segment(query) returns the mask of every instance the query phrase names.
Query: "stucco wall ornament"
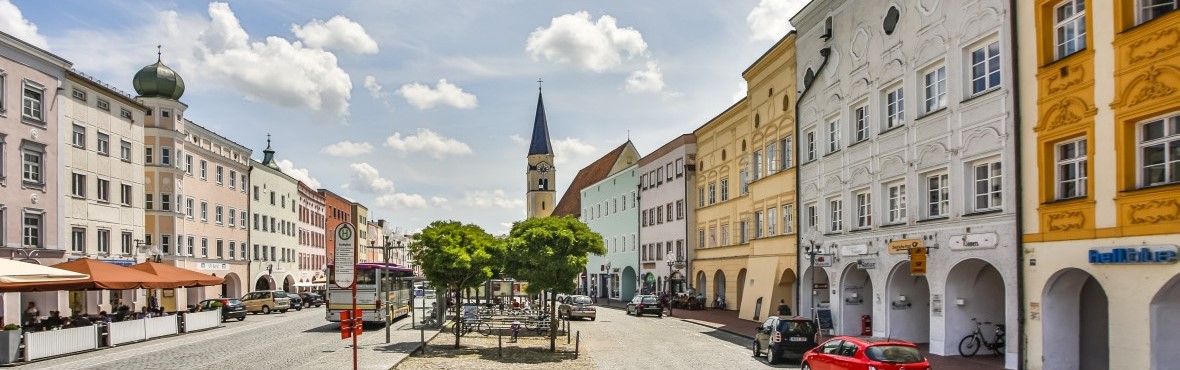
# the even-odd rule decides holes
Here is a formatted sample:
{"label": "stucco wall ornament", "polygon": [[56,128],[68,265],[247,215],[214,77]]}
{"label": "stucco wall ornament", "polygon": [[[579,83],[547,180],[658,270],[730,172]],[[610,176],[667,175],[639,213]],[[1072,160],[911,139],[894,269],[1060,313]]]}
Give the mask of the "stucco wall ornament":
{"label": "stucco wall ornament", "polygon": [[1155,66],[1151,66],[1139,77],[1144,80],[1145,85],[1131,101],[1130,105],[1136,105],[1142,102],[1162,97],[1173,94],[1177,89],[1167,85],[1160,81],[1159,76],[1163,70]]}
{"label": "stucco wall ornament", "polygon": [[1084,214],[1080,211],[1069,211],[1049,215],[1049,231],[1066,231],[1080,229],[1082,228],[1085,220]]}
{"label": "stucco wall ornament", "polygon": [[1078,65],[1075,65],[1066,67],[1066,73],[1061,73],[1050,75],[1047,79],[1047,83],[1046,83],[1049,94],[1053,94],[1067,89],[1084,81],[1085,73],[1085,69]]}
{"label": "stucco wall ornament", "polygon": [[1153,33],[1134,42],[1128,46],[1128,53],[1131,64],[1147,59],[1153,58],[1160,54],[1174,50],[1180,42],[1180,29],[1174,28],[1170,28]]}
{"label": "stucco wall ornament", "polygon": [[1174,199],[1169,199],[1165,200],[1155,200],[1144,203],[1130,205],[1131,211],[1131,223],[1136,224],[1149,223],[1172,222],[1180,221],[1180,200]]}
{"label": "stucco wall ornament", "polygon": [[1040,125],[1033,128],[1035,132],[1050,131],[1062,127],[1067,126],[1080,121],[1085,113],[1090,113],[1086,103],[1075,97],[1071,97],[1062,100],[1050,108],[1046,114],[1046,119],[1042,121]]}

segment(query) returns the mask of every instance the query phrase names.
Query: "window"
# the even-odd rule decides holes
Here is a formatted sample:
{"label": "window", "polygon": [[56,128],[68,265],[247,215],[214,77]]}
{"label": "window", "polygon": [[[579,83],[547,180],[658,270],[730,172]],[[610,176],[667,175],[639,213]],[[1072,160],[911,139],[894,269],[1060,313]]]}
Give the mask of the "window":
{"label": "window", "polygon": [[239,241],[239,244],[241,248],[240,251],[240,258],[244,260],[248,259],[247,254],[247,245],[245,241]]}
{"label": "window", "polygon": [[73,89],[72,92],[72,96],[77,99],[84,101],[87,101],[86,92],[83,91],[78,89]]}
{"label": "window", "polygon": [[703,208],[705,205],[705,188],[703,187],[699,187],[698,190],[698,208]]}
{"label": "window", "polygon": [[200,204],[200,220],[203,221],[207,221],[208,206],[207,202],[203,201]]}
{"label": "window", "polygon": [[230,169],[229,174],[229,187],[230,189],[234,189],[236,188],[237,180],[237,176],[236,171]]}
{"label": "window", "polygon": [[215,223],[219,225],[223,223],[223,212],[224,210],[222,206],[218,205],[219,206],[215,206]]}
{"label": "window", "polygon": [[234,227],[236,224],[236,210],[232,208],[230,208],[228,212],[228,223],[229,227]]}
{"label": "window", "polygon": [[785,170],[793,166],[793,136],[787,136],[780,141],[780,145],[782,149],[780,152],[781,156],[780,162],[782,166],[781,169]]}
{"label": "window", "polygon": [[672,181],[674,177],[673,169],[672,167],[672,163],[667,163],[665,169],[666,181]]}
{"label": "window", "polygon": [[86,195],[86,177],[84,174],[72,173],[72,188],[71,194],[75,197],[80,197],[84,198]]}
{"label": "window", "polygon": [[120,158],[124,161],[131,161],[131,143],[125,140],[121,140],[120,151]]}
{"label": "window", "polygon": [[906,195],[904,182],[897,182],[886,186],[888,209],[888,223],[900,223],[906,221],[907,213]]}
{"label": "window", "polygon": [[276,203],[276,194],[274,191],[270,191],[269,196],[270,194],[270,203],[271,205],[275,205]]}
{"label": "window", "polygon": [[172,210],[171,205],[171,194],[166,193],[162,193],[161,196],[161,210],[164,211],[170,211]]}
{"label": "window", "polygon": [[144,151],[145,165],[149,165],[154,163],[154,148],[145,146]]}
{"label": "window", "polygon": [[764,235],[764,218],[765,214],[764,211],[756,211],[754,215],[754,238],[762,238]]}
{"label": "window", "polygon": [[1138,0],[1138,23],[1141,24],[1164,15],[1174,10],[1178,7],[1177,0]]}
{"label": "window", "polygon": [[779,168],[779,163],[778,146],[776,141],[773,141],[766,145],[766,157],[767,161],[766,172],[767,176],[774,174]]}
{"label": "window", "polygon": [[185,157],[185,164],[184,162],[185,170],[186,174],[190,176],[192,175],[193,161],[193,156],[190,154],[186,154]]}
{"label": "window", "polygon": [[42,108],[43,102],[44,88],[38,84],[29,81],[25,81],[23,90],[22,109],[22,117],[28,119],[40,122],[44,120]]}
{"label": "window", "polygon": [[189,197],[185,201],[185,214],[188,219],[192,219],[194,216],[195,202],[193,198]]}
{"label": "window", "polygon": [[85,252],[85,229],[83,228],[74,227],[71,231],[71,251],[80,253]]}
{"label": "window", "polygon": [[829,230],[831,232],[837,232],[842,231],[842,200],[839,198],[833,198],[828,200],[829,208],[828,207],[829,215],[829,223],[830,221]]}
{"label": "window", "polygon": [[1175,115],[1165,118],[1152,120],[1139,125],[1140,139],[1138,143],[1142,177],[1139,185],[1143,187],[1180,182],[1180,115]]}
{"label": "window", "polygon": [[133,240],[133,236],[131,232],[122,232],[120,239],[121,243],[120,245],[121,247],[120,252],[123,254],[131,254],[132,250]]}
{"label": "window", "polygon": [[131,111],[121,107],[120,112],[120,116],[125,119],[132,119],[132,113]]}
{"label": "window", "polygon": [[664,181],[664,171],[663,167],[659,167],[661,168],[657,168],[656,175],[656,184],[659,185],[663,183]]}
{"label": "window", "polygon": [[777,207],[772,207],[767,209],[767,214],[766,218],[767,222],[767,236],[773,236],[777,234]]}
{"label": "window", "polygon": [[257,201],[261,200],[260,199],[260,191],[258,186],[254,186],[253,189],[254,200]]}
{"label": "window", "polygon": [[101,99],[97,99],[97,100],[96,104],[98,109],[109,112],[110,110],[110,106],[108,101]]}
{"label": "window", "polygon": [[103,229],[99,229],[97,232],[97,245],[99,253],[110,253],[110,230]]}
{"label": "window", "polygon": [[705,246],[705,230],[703,229],[698,229],[698,248],[704,248]]}
{"label": "window", "polygon": [[816,154],[815,131],[810,131],[805,133],[806,139],[806,146],[807,160],[811,161],[816,159]]}
{"label": "window", "polygon": [[109,202],[110,200],[109,190],[110,186],[110,181],[106,179],[101,179],[97,179],[97,187],[96,191],[98,200],[102,202]]}
{"label": "window", "polygon": [[110,137],[108,133],[97,132],[97,151],[100,155],[109,156]]}
{"label": "window", "polygon": [[[730,236],[730,228],[728,223],[721,225],[720,230],[720,246],[729,246],[731,241]],[[714,240],[713,246],[717,246],[717,236],[715,231],[712,236]]]}
{"label": "window", "polygon": [[1064,199],[1087,196],[1087,157],[1086,140],[1082,138],[1056,145],[1056,165],[1057,199]]}
{"label": "window", "polygon": [[861,106],[854,109],[855,131],[855,141],[858,142],[868,140],[869,130],[867,106]]}
{"label": "window", "polygon": [[218,185],[222,185],[224,176],[223,170],[224,170],[222,166],[219,165],[215,167],[216,183]]}
{"label": "window", "polygon": [[204,159],[199,162],[199,178],[203,180],[207,180],[207,163]]}
{"label": "window", "polygon": [[154,195],[151,193],[145,193],[145,210],[153,210],[154,208],[153,201]]}
{"label": "window", "polygon": [[38,186],[44,185],[43,169],[44,151],[44,146],[37,144],[31,144],[27,142],[23,142],[21,151],[22,159],[22,181],[25,185]]}
{"label": "window", "polygon": [[255,213],[253,222],[255,231],[256,230],[259,230],[259,225],[261,224],[259,221],[259,214]]}
{"label": "window", "polygon": [[641,188],[645,190],[649,187],[648,182],[647,175],[641,175],[640,178]]}
{"label": "window", "polygon": [[749,221],[744,219],[739,222],[740,230],[739,229],[740,244],[745,244],[749,242],[749,235],[750,237],[749,228]]}
{"label": "window", "polygon": [[1001,77],[1000,68],[1000,56],[999,41],[994,41],[979,48],[971,51],[971,76],[972,94],[978,94],[988,90],[999,86]]}
{"label": "window", "polygon": [[924,83],[925,101],[925,112],[930,113],[942,108],[946,107],[946,66],[940,66],[935,69],[931,70],[924,75],[923,79]]}
{"label": "window", "polygon": [[218,239],[220,240],[216,240],[216,256],[220,258],[224,258],[224,249],[223,240]]}
{"label": "window", "polygon": [[125,206],[129,206],[132,204],[133,190],[132,186],[127,184],[121,184],[121,192],[120,203]]}
{"label": "window", "polygon": [[[194,255],[195,242],[195,238],[192,236],[188,236],[187,239],[187,255],[192,256]],[[179,251],[179,246],[178,249]]]}
{"label": "window", "polygon": [[1056,58],[1059,59],[1086,48],[1085,36],[1086,32],[1084,11],[1085,7],[1085,0],[1065,0],[1054,7],[1054,37]]}
{"label": "window", "polygon": [[808,228],[818,228],[818,212],[817,205],[813,203],[805,206],[806,211],[806,215],[808,222]]}
{"label": "window", "polygon": [[949,179],[946,173],[926,175],[927,207],[927,217],[931,218],[948,216],[949,210]]}
{"label": "window", "polygon": [[72,144],[77,147],[85,149],[86,145],[86,130],[84,126],[73,124],[72,139]]}
{"label": "window", "polygon": [[727,201],[729,198],[729,194],[728,179],[721,179],[720,182],[721,201]]}
{"label": "window", "polygon": [[744,168],[739,173],[740,179],[739,177],[740,185],[739,183],[741,195],[746,195],[748,192],[748,185],[750,181],[748,169]]}
{"label": "window", "polygon": [[[236,253],[236,244],[234,241],[230,241],[229,244],[229,250],[228,257],[231,259],[235,259]],[[301,269],[305,268],[307,266],[302,266]]]}
{"label": "window", "polygon": [[840,124],[839,119],[834,119],[829,121],[827,125],[829,140],[829,148],[828,153],[832,153],[841,150],[840,137]]}
{"label": "window", "polygon": [[208,243],[208,239],[206,238],[202,238],[201,241],[201,257],[207,258],[209,255]]}
{"label": "window", "polygon": [[241,221],[240,226],[243,230],[247,228],[247,213],[244,209],[243,211],[240,211],[240,217]]}
{"label": "window", "polygon": [[22,227],[22,247],[29,248],[38,248],[43,247],[42,242],[42,235],[44,220],[44,214],[37,212],[30,212],[26,211],[23,216]]}
{"label": "window", "polygon": [[676,218],[677,220],[684,219],[685,215],[685,205],[684,200],[677,200],[676,203]]}
{"label": "window", "polygon": [[247,184],[248,184],[246,175],[244,173],[242,176],[241,174],[241,179],[240,184],[241,182],[241,188],[243,192],[246,192],[247,188]]}
{"label": "window", "polygon": [[905,117],[904,110],[904,93],[903,88],[899,86],[895,89],[891,90],[886,93],[886,128],[891,129],[904,124]]}
{"label": "window", "polygon": [[868,191],[858,192],[855,196],[857,209],[856,217],[857,215],[857,228],[868,228],[872,226],[872,206],[871,193]]}
{"label": "window", "polygon": [[997,209],[1001,207],[1002,191],[1001,162],[997,161],[980,163],[973,165],[974,197],[974,211]]}
{"label": "window", "polygon": [[164,165],[171,165],[171,148],[167,147],[161,147],[161,164]]}
{"label": "window", "polygon": [[785,234],[794,233],[794,216],[793,218],[794,209],[793,205],[790,204],[782,206],[782,217],[783,233]]}
{"label": "window", "polygon": [[708,193],[709,205],[715,204],[716,202],[716,184],[712,183],[711,182],[708,186]]}
{"label": "window", "polygon": [[684,159],[682,158],[677,158],[675,161],[675,176],[678,177],[682,177],[684,173]]}

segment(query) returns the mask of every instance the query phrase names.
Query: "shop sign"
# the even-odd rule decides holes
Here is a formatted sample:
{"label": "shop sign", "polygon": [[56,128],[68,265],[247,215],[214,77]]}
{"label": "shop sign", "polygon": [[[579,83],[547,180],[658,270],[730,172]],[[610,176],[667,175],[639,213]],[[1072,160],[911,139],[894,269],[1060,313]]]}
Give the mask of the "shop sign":
{"label": "shop sign", "polygon": [[927,264],[927,259],[926,248],[922,247],[918,247],[911,250],[910,262],[911,272],[910,272],[912,276],[923,276],[926,274]]}
{"label": "shop sign", "polygon": [[898,240],[891,242],[888,246],[888,250],[890,254],[908,254],[910,249],[923,247],[923,241],[920,239],[907,239],[905,240]]}
{"label": "shop sign", "polygon": [[846,245],[840,247],[840,252],[842,256],[858,256],[868,254],[868,248],[867,244],[859,244],[857,245]]}
{"label": "shop sign", "polygon": [[203,270],[229,270],[229,266],[228,263],[222,263],[202,262],[198,262],[198,269]]}
{"label": "shop sign", "polygon": [[1177,246],[1173,245],[1147,245],[1145,246],[1111,247],[1091,248],[1088,254],[1089,263],[1094,264],[1161,264],[1176,263],[1178,254]]}
{"label": "shop sign", "polygon": [[833,262],[834,258],[830,255],[814,255],[814,262],[813,266],[818,267],[829,267],[833,266]]}
{"label": "shop sign", "polygon": [[876,261],[875,260],[867,259],[861,259],[857,261],[857,266],[861,269],[874,269],[876,265]]}
{"label": "shop sign", "polygon": [[989,249],[997,247],[997,235],[994,233],[973,233],[975,234],[956,235],[952,235],[949,240],[950,248],[954,250],[983,249]]}
{"label": "shop sign", "polygon": [[814,283],[813,286],[813,290],[825,290],[829,288],[829,284],[827,283]]}

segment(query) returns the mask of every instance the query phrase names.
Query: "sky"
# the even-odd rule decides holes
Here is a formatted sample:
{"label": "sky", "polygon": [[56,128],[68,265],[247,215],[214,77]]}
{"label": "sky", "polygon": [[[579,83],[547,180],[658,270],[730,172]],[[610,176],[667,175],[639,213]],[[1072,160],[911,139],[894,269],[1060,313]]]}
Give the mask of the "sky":
{"label": "sky", "polygon": [[368,206],[371,219],[381,219],[410,232],[439,219],[477,224],[492,234],[507,234],[513,222],[525,218],[526,157],[541,79],[555,161],[558,198],[579,170],[630,138],[643,155],[707,122],[747,93],[741,73],[792,28],[788,21],[808,0],[525,1],[521,0],[421,1],[353,0],[317,1],[262,0],[218,2],[168,1],[0,0],[0,30],[73,62],[74,68],[133,95],[132,76],[142,67],[155,62],[158,44],[165,64],[177,71],[185,81],[186,118],[253,150],[255,159],[261,159],[268,133],[283,171],[315,188],[326,188]]}

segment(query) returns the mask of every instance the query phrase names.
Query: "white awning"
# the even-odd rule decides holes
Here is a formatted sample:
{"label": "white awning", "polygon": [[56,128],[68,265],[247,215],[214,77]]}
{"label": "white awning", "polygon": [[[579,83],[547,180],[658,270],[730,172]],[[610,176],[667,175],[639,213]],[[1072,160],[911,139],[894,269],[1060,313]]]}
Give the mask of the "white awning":
{"label": "white awning", "polygon": [[52,267],[8,259],[0,259],[0,283],[21,283],[44,282],[85,279],[89,278],[89,275]]}

